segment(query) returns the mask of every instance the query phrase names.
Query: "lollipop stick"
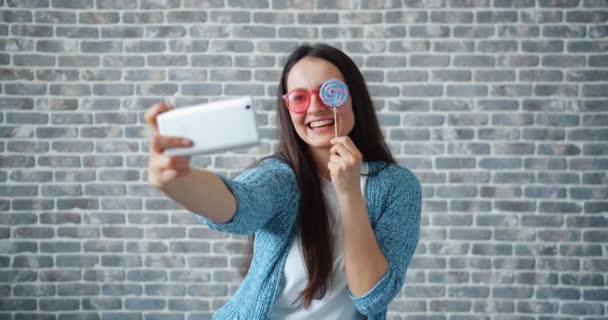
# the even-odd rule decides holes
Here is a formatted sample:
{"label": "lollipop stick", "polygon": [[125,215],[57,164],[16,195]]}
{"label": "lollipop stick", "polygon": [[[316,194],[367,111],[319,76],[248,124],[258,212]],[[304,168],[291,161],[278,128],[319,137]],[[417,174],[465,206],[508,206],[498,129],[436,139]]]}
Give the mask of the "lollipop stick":
{"label": "lollipop stick", "polygon": [[334,112],[334,123],[335,133],[335,137],[339,136],[338,135],[337,119],[336,114],[336,109],[335,107],[333,108]]}

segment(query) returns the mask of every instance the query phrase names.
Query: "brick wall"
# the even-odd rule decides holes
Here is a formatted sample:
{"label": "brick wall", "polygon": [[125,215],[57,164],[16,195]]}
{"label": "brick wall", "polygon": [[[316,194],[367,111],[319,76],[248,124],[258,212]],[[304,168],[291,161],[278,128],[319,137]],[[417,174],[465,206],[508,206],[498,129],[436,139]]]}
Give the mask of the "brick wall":
{"label": "brick wall", "polygon": [[229,298],[241,281],[235,269],[242,262],[245,238],[212,232],[173,202],[147,184],[148,130],[142,115],[153,103],[166,100],[181,106],[224,96],[254,95],[263,143],[259,148],[193,158],[193,166],[233,175],[276,147],[274,96],[280,71],[288,51],[301,42],[327,42],[343,48],[361,67],[372,93],[386,138],[400,163],[415,172],[424,186],[423,226],[420,245],[408,273],[405,287],[391,306],[389,319],[605,319],[608,314],[608,52],[608,0],[385,0],[289,1],[267,0],[0,0],[0,319],[142,319],[206,319]]}

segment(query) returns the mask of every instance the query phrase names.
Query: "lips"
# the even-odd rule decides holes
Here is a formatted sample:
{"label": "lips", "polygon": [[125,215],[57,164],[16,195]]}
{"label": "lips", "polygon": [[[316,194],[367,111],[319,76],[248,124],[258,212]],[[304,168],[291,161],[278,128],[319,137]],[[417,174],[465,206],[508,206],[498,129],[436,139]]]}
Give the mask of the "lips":
{"label": "lips", "polygon": [[[326,126],[329,125],[333,125],[334,121],[334,119],[332,118],[322,118],[320,119],[316,119],[311,121],[306,124],[309,128],[313,129]],[[313,127],[313,125],[316,125],[316,127]],[[320,123],[320,127],[319,125]]]}

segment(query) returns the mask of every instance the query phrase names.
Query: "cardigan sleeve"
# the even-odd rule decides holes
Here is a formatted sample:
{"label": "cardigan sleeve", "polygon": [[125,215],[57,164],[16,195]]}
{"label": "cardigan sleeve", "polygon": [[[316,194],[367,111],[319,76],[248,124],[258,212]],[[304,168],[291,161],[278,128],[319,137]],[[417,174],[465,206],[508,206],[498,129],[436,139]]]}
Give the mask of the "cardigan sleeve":
{"label": "cardigan sleeve", "polygon": [[386,313],[388,306],[401,289],[403,285],[408,266],[415,252],[419,238],[421,210],[421,186],[415,175],[405,168],[391,172],[391,186],[383,190],[389,190],[381,214],[374,227],[374,232],[380,248],[388,263],[388,269],[376,284],[366,293],[360,296],[354,296],[349,292],[350,297],[358,311],[364,315],[371,316]]}
{"label": "cardigan sleeve", "polygon": [[295,176],[292,170],[286,163],[273,159],[261,161],[257,167],[244,171],[233,180],[221,175],[217,175],[236,198],[237,208],[232,220],[222,223],[215,222],[201,215],[196,215],[198,220],[206,224],[213,230],[238,234],[252,234],[264,226],[283,209],[292,204],[292,200],[297,197],[298,190]]}

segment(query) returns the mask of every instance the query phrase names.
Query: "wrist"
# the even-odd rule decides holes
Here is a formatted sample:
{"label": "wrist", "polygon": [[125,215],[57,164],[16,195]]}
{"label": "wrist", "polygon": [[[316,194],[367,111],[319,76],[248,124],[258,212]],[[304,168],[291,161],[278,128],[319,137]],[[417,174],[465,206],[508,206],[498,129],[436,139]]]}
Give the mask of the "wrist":
{"label": "wrist", "polygon": [[344,204],[348,205],[351,204],[356,203],[359,201],[364,201],[363,196],[360,189],[358,187],[357,189],[351,190],[346,190],[342,192],[338,192],[338,200],[341,205]]}

